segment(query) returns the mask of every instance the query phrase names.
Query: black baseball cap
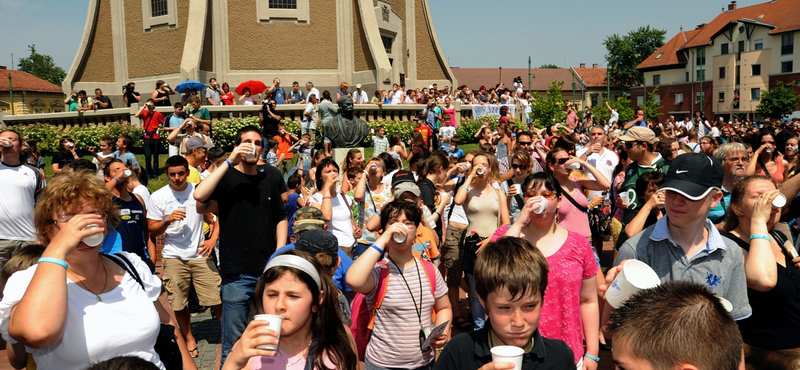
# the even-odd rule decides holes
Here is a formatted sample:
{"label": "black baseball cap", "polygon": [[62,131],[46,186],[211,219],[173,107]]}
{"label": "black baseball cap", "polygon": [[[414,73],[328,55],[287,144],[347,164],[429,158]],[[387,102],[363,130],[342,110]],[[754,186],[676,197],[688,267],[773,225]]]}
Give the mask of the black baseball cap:
{"label": "black baseball cap", "polygon": [[393,175],[391,185],[393,187],[400,183],[407,182],[416,182],[414,175],[411,171],[405,170],[399,170]]}
{"label": "black baseball cap", "polygon": [[713,189],[720,190],[722,183],[724,174],[722,166],[718,161],[711,157],[701,153],[689,153],[677,156],[671,163],[666,176],[666,180],[660,190],[669,190],[677,192],[686,197],[692,200],[699,200],[705,197]]}
{"label": "black baseball cap", "polygon": [[334,257],[338,256],[338,239],[330,232],[319,229],[312,230],[309,230],[302,233],[295,244],[295,249],[304,251],[314,255],[321,253],[326,253]]}

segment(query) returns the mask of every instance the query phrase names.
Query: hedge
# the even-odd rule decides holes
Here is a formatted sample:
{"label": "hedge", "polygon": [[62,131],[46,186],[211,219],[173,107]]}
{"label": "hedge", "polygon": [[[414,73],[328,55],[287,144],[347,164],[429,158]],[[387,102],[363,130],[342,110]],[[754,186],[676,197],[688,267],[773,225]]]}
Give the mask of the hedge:
{"label": "hedge", "polygon": [[[44,155],[49,155],[58,150],[58,142],[64,136],[70,136],[75,142],[77,148],[84,150],[91,146],[99,147],[99,139],[105,136],[117,137],[123,134],[129,135],[133,140],[133,152],[139,152],[143,145],[142,130],[126,122],[115,122],[104,126],[88,127],[72,127],[62,131],[55,126],[47,124],[19,125],[11,127],[22,135],[24,139],[31,139],[37,142],[39,151]],[[232,149],[235,139],[236,132],[243,127],[250,125],[258,126],[258,117],[253,117],[224,119],[213,123],[212,138],[216,146],[220,146],[228,151]],[[473,136],[485,121],[490,122],[493,130],[497,127],[499,118],[495,116],[485,116],[477,120],[463,118],[455,133],[460,139],[462,144],[474,143],[479,140]],[[379,126],[383,126],[387,137],[398,133],[404,142],[409,141],[415,125],[407,121],[376,120],[368,123],[368,127],[373,130]],[[284,119],[288,131],[298,136],[300,135],[300,122]],[[316,143],[322,143],[322,125],[318,124]],[[162,143],[166,148],[168,132],[161,129],[161,137]],[[364,141],[364,146],[371,146],[371,134]],[[522,129],[527,129],[525,123],[519,122],[515,125]]]}

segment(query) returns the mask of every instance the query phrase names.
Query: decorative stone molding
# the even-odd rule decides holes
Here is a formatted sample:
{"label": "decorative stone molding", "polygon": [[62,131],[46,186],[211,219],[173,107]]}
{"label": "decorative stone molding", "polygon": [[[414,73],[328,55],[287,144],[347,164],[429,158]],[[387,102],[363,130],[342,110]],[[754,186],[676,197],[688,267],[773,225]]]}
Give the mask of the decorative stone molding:
{"label": "decorative stone molding", "polygon": [[166,26],[167,27],[176,27],[178,22],[177,11],[177,0],[165,0],[167,8],[166,14],[157,16],[153,16],[152,1],[154,0],[141,0],[142,6],[142,23],[144,32],[148,32],[154,28]]}
{"label": "decorative stone molding", "polygon": [[310,18],[309,15],[309,0],[296,0],[296,9],[280,9],[270,8],[269,4],[269,0],[256,0],[258,22],[267,22],[281,20],[294,20],[298,23],[308,23]]}

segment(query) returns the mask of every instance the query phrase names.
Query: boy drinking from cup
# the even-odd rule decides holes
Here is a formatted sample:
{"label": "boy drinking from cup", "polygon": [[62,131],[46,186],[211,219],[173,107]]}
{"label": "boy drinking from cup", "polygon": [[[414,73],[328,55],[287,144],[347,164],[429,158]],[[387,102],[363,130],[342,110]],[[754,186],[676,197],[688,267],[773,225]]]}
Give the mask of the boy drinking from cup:
{"label": "boy drinking from cup", "polygon": [[[548,277],[548,265],[542,253],[525,239],[512,237],[504,237],[487,245],[477,257],[474,269],[475,288],[488,317],[483,329],[455,337],[446,345],[434,366],[434,370],[480,370],[508,369],[521,370],[544,369],[569,369],[575,367],[573,352],[565,343],[559,340],[544,338],[539,334],[538,324]],[[492,347],[513,346],[523,350],[520,369],[510,362],[493,362]]]}

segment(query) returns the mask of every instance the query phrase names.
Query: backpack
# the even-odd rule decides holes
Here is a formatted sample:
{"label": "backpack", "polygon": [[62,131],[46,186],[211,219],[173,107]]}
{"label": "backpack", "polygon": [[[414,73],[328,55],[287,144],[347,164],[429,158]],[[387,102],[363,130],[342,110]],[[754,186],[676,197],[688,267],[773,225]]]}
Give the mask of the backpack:
{"label": "backpack", "polygon": [[[352,301],[351,322],[350,329],[356,344],[359,361],[365,361],[365,351],[370,339],[374,323],[375,315],[385,297],[388,287],[389,267],[385,261],[381,261],[377,263],[380,269],[380,275],[378,283],[378,288],[374,297],[375,301],[373,305],[369,307],[365,294],[358,293]],[[436,286],[436,267],[430,262],[422,259],[418,259],[421,263],[426,276],[430,284],[432,294],[435,294]],[[432,320],[435,320],[435,311],[432,310]]]}

